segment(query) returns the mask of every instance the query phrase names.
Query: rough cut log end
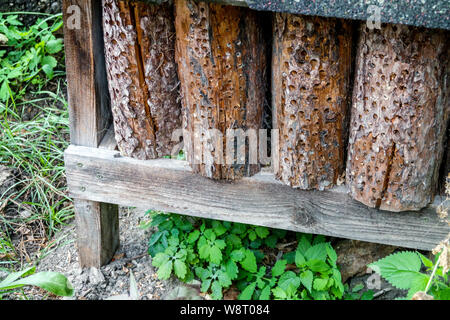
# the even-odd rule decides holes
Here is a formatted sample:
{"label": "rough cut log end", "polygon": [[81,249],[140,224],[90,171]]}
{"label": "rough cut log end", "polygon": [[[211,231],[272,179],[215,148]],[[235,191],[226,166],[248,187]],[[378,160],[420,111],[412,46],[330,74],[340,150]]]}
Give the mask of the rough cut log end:
{"label": "rough cut log end", "polygon": [[[182,93],[183,115],[183,127],[191,136],[184,139],[187,158],[194,171],[212,179],[235,179],[254,174],[260,170],[259,164],[239,163],[235,158],[232,165],[226,161],[227,129],[257,130],[261,128],[266,84],[266,67],[265,44],[257,14],[249,9],[187,0],[176,0],[175,4],[176,12],[175,22],[177,39],[176,56]],[[248,144],[246,153],[248,156]]]}
{"label": "rough cut log end", "polygon": [[352,64],[352,29],[350,23],[342,20],[311,17],[280,13],[276,13],[274,19],[272,96],[273,100],[273,126],[280,130],[278,179],[293,187],[304,189],[325,189],[333,186],[344,169],[344,154],[346,138],[346,128],[349,99],[350,76]]}
{"label": "rough cut log end", "polygon": [[443,141],[449,112],[448,99],[448,43],[444,32],[390,24],[382,26],[381,30],[369,30],[363,24],[360,29],[361,36],[358,46],[356,74],[354,86],[347,169],[347,182],[352,196],[368,206],[393,211],[418,210],[428,205],[432,200],[437,185],[439,169],[443,151]]}

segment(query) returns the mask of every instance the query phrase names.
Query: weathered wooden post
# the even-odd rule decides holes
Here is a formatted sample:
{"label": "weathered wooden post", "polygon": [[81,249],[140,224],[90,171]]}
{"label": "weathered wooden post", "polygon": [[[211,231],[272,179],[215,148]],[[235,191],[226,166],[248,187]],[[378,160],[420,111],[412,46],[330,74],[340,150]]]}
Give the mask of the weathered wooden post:
{"label": "weathered wooden post", "polygon": [[116,140],[120,151],[125,155],[141,159],[153,159],[171,154],[174,143],[170,140],[174,131],[181,128],[181,107],[178,101],[178,81],[175,60],[175,32],[173,20],[172,4],[149,4],[142,2],[115,0],[103,0],[103,26],[105,41],[105,52],[108,78]]}
{"label": "weathered wooden post", "polygon": [[426,29],[401,25],[386,24],[379,30],[370,30],[361,24],[357,58],[356,75],[354,87],[347,169],[347,182],[352,196],[357,200],[369,206],[392,211],[418,210],[429,204],[433,197],[438,179],[438,173],[443,151],[443,143],[449,111],[448,99],[449,77],[448,59],[449,53],[448,40],[443,31]]}
{"label": "weathered wooden post", "polygon": [[[112,117],[110,110],[103,49],[101,1],[93,0],[63,0],[64,22],[64,31],[66,54],[66,65],[68,84],[71,144],[81,146],[97,148],[108,128]],[[75,213],[77,224],[79,261],[81,266],[94,266],[98,267],[110,261],[119,244],[119,233],[118,206],[116,205],[81,199],[75,197],[74,201]],[[78,167],[84,166],[80,161]]]}
{"label": "weathered wooden post", "polygon": [[[234,149],[234,138],[229,133],[246,134],[253,137],[261,127],[266,84],[266,66],[265,45],[260,23],[256,13],[246,8],[227,6],[190,0],[175,0],[176,15],[175,19],[177,40],[176,55],[181,86],[183,106],[183,127],[190,137],[185,136],[184,143],[188,161],[195,172],[214,179],[236,179],[243,176],[249,176],[259,171],[259,164],[249,162],[249,150],[242,156],[246,159],[237,159],[225,151]],[[248,142],[247,149],[256,146],[252,143]],[[238,149],[246,146],[238,141]],[[239,129],[236,131],[227,133],[227,129]]]}
{"label": "weathered wooden post", "polygon": [[344,169],[344,160],[347,129],[348,98],[350,86],[350,76],[352,61],[352,33],[351,24],[347,21],[329,18],[312,17],[281,13],[276,13],[274,18],[273,45],[272,101],[273,109],[273,127],[279,130],[279,158],[273,162],[280,165],[276,169],[278,179],[293,187],[304,189],[325,189],[333,186]]}

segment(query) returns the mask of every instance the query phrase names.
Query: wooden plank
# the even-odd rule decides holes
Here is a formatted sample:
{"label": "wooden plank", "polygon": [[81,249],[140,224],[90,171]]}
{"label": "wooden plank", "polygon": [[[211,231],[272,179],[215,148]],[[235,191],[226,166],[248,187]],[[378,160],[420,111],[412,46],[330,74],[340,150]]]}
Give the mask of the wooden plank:
{"label": "wooden plank", "polygon": [[81,267],[99,267],[109,262],[119,244],[118,206],[116,205],[85,200],[76,199],[74,202],[76,212],[77,234],[77,239],[79,260]]}
{"label": "wooden plank", "polygon": [[103,37],[101,23],[102,19],[100,2],[93,0],[63,0],[64,29],[67,79],[68,83],[68,94],[71,144],[97,147],[111,122],[111,117],[105,67]]}
{"label": "wooden plank", "polygon": [[233,182],[211,180],[192,173],[186,162],[166,159],[142,161],[121,156],[116,151],[70,146],[65,153],[68,186],[72,197],[96,201],[107,201],[126,206],[134,206],[194,216],[231,221],[283,229],[400,246],[429,250],[446,237],[450,230],[448,225],[439,221],[433,206],[418,212],[392,213],[370,208],[350,198],[343,186],[327,191],[305,191],[293,189],[275,180],[273,174],[264,172],[252,177]]}
{"label": "wooden plank", "polygon": [[[101,8],[100,1],[92,0],[63,0],[65,46],[66,54],[66,67],[68,83],[70,129],[71,143],[78,145],[97,147],[105,134],[111,121],[111,115],[106,77],[103,47],[103,33],[101,27]],[[78,248],[80,265],[86,267],[93,266],[98,267],[110,261],[119,244],[118,221],[118,206],[74,197],[75,214],[78,231]]]}

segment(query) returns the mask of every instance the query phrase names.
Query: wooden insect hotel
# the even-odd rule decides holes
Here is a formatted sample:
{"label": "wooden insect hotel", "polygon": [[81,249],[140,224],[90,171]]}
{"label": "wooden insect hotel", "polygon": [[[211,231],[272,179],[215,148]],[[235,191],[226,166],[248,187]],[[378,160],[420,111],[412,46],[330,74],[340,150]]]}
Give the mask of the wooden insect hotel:
{"label": "wooden insect hotel", "polygon": [[[443,10],[426,11],[438,0],[411,4],[401,10],[390,3],[380,4],[381,15],[374,15],[368,5],[359,1],[237,0],[208,1],[190,0],[159,1],[101,0],[63,0],[70,119],[71,145],[64,153],[69,191],[74,200],[78,230],[79,260],[82,266],[99,266],[109,262],[119,244],[118,205],[140,207],[187,215],[429,250],[450,232],[448,224],[439,220],[436,210],[444,195],[442,186],[450,168],[449,137],[450,87],[449,38],[450,23]],[[182,150],[186,160],[178,160]]]}

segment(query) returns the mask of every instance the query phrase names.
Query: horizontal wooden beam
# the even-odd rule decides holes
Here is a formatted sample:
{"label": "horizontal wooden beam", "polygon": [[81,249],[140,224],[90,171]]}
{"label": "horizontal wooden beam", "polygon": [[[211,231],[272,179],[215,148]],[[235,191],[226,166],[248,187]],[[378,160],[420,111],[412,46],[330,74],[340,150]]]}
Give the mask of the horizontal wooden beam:
{"label": "horizontal wooden beam", "polygon": [[450,230],[449,225],[439,221],[433,205],[419,212],[392,213],[369,208],[350,198],[342,186],[329,191],[303,191],[291,188],[276,181],[271,173],[263,172],[253,177],[234,182],[216,181],[193,174],[185,161],[165,159],[143,161],[120,156],[119,152],[111,150],[83,147],[71,145],[65,152],[66,169],[68,185],[71,196],[87,200],[139,207],[193,216],[223,220],[316,234],[429,250],[446,237]]}

